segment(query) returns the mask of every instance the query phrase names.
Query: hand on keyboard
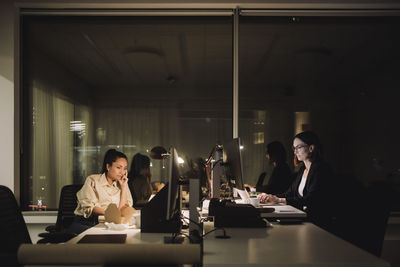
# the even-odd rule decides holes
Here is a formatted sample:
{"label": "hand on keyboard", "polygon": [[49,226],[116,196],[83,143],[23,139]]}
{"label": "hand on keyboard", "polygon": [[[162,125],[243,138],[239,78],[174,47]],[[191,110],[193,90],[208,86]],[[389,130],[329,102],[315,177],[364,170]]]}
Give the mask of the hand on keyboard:
{"label": "hand on keyboard", "polygon": [[258,197],[260,201],[260,203],[268,203],[266,202],[273,204],[275,204],[280,203],[280,199],[277,196],[269,194],[263,193],[259,195],[258,196]]}

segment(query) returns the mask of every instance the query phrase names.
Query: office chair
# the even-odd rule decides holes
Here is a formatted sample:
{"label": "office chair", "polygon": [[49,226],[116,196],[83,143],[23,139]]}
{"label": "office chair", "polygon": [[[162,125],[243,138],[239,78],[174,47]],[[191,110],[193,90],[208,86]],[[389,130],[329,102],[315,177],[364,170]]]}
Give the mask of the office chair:
{"label": "office chair", "polygon": [[391,205],[394,195],[392,187],[387,182],[378,182],[362,189],[352,197],[351,203],[348,204],[348,209],[340,216],[336,222],[336,228],[334,233],[345,240],[379,257],[380,257],[383,245],[388,220],[390,213]]}
{"label": "office chair", "polygon": [[363,217],[362,226],[358,226],[362,232],[357,240],[358,246],[379,257],[381,256],[382,249],[389,216],[393,199],[393,195],[394,193],[392,187],[387,182],[379,182],[371,185],[366,189],[364,208],[365,212]]}
{"label": "office chair", "polygon": [[51,225],[46,227],[46,232],[38,235],[43,238],[36,243],[58,243],[65,242],[72,238],[76,236],[76,234],[68,231],[68,227],[72,224],[74,217],[74,211],[77,205],[77,199],[76,194],[82,187],[82,185],[67,185],[62,188],[60,198],[57,220],[55,225]]}
{"label": "office chair", "polygon": [[4,186],[0,185],[0,234],[1,238],[0,247],[0,264],[3,266],[18,266],[17,255],[17,251],[20,245],[24,243],[32,243],[28,230],[20,209],[13,193],[10,189]]}

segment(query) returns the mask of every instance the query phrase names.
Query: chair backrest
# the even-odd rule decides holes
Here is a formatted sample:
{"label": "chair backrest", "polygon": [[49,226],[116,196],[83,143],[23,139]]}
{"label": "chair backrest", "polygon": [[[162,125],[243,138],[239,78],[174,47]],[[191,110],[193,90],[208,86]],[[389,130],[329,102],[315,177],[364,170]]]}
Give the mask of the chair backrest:
{"label": "chair backrest", "polygon": [[388,220],[390,213],[391,205],[393,197],[393,191],[390,184],[383,182],[375,183],[367,187],[362,189],[358,192],[354,191],[354,195],[349,203],[341,206],[347,206],[347,211],[343,212],[335,224],[336,228],[334,233],[340,237],[369,252],[379,257],[381,253]]}
{"label": "chair backrest", "polygon": [[74,216],[74,210],[76,209],[77,205],[77,198],[76,193],[81,189],[83,185],[79,184],[81,185],[67,185],[62,188],[60,197],[59,208],[57,217],[56,226],[57,231],[61,231],[66,228],[72,223]]}
{"label": "chair backrest", "polygon": [[[0,234],[1,238],[0,247],[0,252],[1,258],[11,258],[16,257],[17,251],[20,245],[24,243],[32,243],[28,230],[20,209],[13,193],[10,189],[4,186],[0,185]],[[4,264],[4,261],[1,263]]]}
{"label": "chair backrest", "polygon": [[385,234],[392,204],[394,192],[390,184],[383,182],[379,182],[372,185],[367,188],[366,193],[365,199],[368,199],[364,204],[365,214],[369,214],[363,224],[361,228],[362,230],[364,227],[366,233],[361,240],[361,247],[366,250],[380,257],[382,250],[384,239]]}

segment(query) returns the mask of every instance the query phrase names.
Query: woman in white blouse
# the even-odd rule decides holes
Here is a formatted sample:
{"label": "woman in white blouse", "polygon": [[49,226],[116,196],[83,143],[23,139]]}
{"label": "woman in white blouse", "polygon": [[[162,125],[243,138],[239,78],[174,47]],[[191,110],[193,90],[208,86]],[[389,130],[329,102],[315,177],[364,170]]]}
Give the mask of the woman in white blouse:
{"label": "woman in white blouse", "polygon": [[78,205],[74,212],[76,216],[70,230],[76,233],[79,233],[93,226],[98,223],[98,215],[104,215],[104,213],[109,204],[114,203],[120,210],[127,206],[131,207],[133,203],[131,193],[128,186],[127,169],[128,163],[126,155],[114,149],[111,149],[106,152],[103,163],[101,174],[96,174],[88,176],[81,190],[77,193]]}

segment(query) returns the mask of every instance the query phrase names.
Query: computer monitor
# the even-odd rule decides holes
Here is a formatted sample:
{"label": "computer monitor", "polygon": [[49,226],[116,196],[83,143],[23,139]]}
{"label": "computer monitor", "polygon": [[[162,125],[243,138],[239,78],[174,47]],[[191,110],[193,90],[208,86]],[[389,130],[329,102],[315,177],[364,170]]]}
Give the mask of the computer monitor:
{"label": "computer monitor", "polygon": [[220,196],[221,178],[224,172],[222,165],[223,157],[223,149],[222,145],[218,144],[214,146],[211,152],[209,157],[206,161],[205,166],[206,164],[206,174],[209,192],[209,197],[214,198],[219,198]]}
{"label": "computer monitor", "polygon": [[178,156],[177,152],[175,148],[171,148],[170,155],[169,167],[168,184],[168,196],[166,216],[166,220],[168,220],[172,219],[175,213],[179,213],[180,211],[180,204],[178,199],[179,197],[179,182],[180,174],[179,176]]}
{"label": "computer monitor", "polygon": [[240,138],[235,138],[229,142],[223,144],[223,158],[225,169],[226,175],[229,182],[234,188],[241,190],[245,190],[242,174],[242,164],[240,146]]}
{"label": "computer monitor", "polygon": [[171,148],[170,150],[168,176],[168,181],[164,187],[141,209],[141,232],[154,233],[177,233],[181,230],[180,205],[179,175],[178,162],[178,155],[175,148]]}

